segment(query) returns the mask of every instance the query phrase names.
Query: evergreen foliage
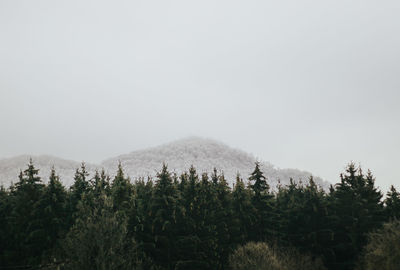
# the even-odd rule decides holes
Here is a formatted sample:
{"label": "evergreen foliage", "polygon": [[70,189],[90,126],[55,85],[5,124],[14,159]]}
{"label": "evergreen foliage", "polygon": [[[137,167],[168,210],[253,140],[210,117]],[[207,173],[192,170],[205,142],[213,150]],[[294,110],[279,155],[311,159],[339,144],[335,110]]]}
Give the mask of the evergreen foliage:
{"label": "evergreen foliage", "polygon": [[[103,169],[90,178],[84,163],[76,171],[73,185],[67,190],[62,184],[55,170],[51,171],[47,184],[43,184],[32,161],[19,176],[19,181],[8,189],[0,188],[0,268],[97,269],[231,269],[245,269],[238,267],[246,260],[251,261],[265,269],[266,259],[278,269],[324,269],[323,263],[327,269],[352,269],[360,258],[372,265],[372,258],[377,262],[385,260],[377,257],[370,246],[377,247],[385,239],[396,239],[395,225],[385,225],[383,230],[379,230],[384,222],[390,220],[395,224],[400,210],[400,195],[393,186],[383,202],[381,192],[375,187],[374,178],[370,172],[365,174],[353,164],[349,164],[339,183],[326,192],[316,185],[312,177],[306,184],[292,180],[288,186],[280,186],[273,193],[257,162],[247,182],[238,175],[234,187],[228,185],[224,175],[215,169],[210,173],[199,174],[192,165],[187,172],[178,175],[170,173],[165,164],[154,180],[141,178],[132,183],[119,163],[116,175],[110,184],[110,178]],[[375,238],[367,235],[379,229]],[[363,253],[373,256],[370,261]],[[390,250],[387,246],[378,250]],[[386,235],[381,239],[377,235]]]}
{"label": "evergreen foliage", "polygon": [[386,206],[386,216],[390,219],[400,219],[400,194],[393,185],[392,185],[387,193],[386,198],[384,202]]}

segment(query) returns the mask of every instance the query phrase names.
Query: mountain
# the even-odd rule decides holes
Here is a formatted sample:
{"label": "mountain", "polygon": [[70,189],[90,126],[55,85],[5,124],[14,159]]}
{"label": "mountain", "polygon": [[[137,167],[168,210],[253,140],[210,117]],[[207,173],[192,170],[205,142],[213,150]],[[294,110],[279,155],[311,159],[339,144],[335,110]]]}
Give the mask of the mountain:
{"label": "mountain", "polygon": [[[115,168],[120,161],[128,175],[138,177],[156,176],[156,171],[160,169],[163,162],[167,164],[170,171],[178,173],[188,170],[192,164],[199,174],[206,172],[211,173],[214,167],[223,172],[229,183],[234,184],[238,171],[243,179],[247,179],[254,168],[256,158],[252,155],[245,152],[228,146],[220,142],[214,140],[195,137],[190,137],[163,145],[143,150],[135,151],[128,154],[118,156],[104,161],[100,165],[105,168]],[[261,162],[261,168],[268,179],[271,187],[275,187],[280,179],[281,184],[288,184],[290,177],[297,181],[308,181],[311,173],[294,169],[278,169],[268,162]],[[315,179],[318,184],[325,188],[329,187],[329,183],[317,177]]]}
{"label": "mountain", "polygon": [[[192,164],[197,170],[199,174],[205,172],[212,173],[214,166],[218,171],[222,171],[231,185],[234,183],[238,171],[243,179],[247,179],[252,170],[257,159],[252,155],[240,150],[232,148],[220,142],[214,140],[195,137],[190,137],[181,140],[151,148],[136,151],[105,160],[100,165],[92,164],[87,164],[88,171],[93,175],[94,171],[104,168],[108,174],[113,176],[120,161],[127,175],[134,179],[141,177],[155,177],[158,170],[160,170],[163,163],[167,164],[170,171],[180,173],[188,170]],[[40,176],[46,181],[50,172],[51,166],[54,166],[64,184],[68,186],[72,184],[75,171],[80,165],[79,162],[61,159],[56,157],[48,156],[32,156],[35,166],[40,169]],[[276,187],[279,181],[282,184],[288,184],[291,177],[296,181],[301,181],[306,182],[311,175],[311,173],[294,169],[281,169],[277,168],[268,162],[261,162],[261,168],[268,180],[271,187]],[[25,169],[30,157],[25,155],[13,158],[0,160],[0,183],[7,187],[12,182],[17,182],[19,171]],[[325,188],[329,187],[329,183],[315,176],[315,181],[321,186]]]}
{"label": "mountain", "polygon": [[[76,169],[80,167],[82,163],[74,161],[62,159],[57,157],[46,155],[35,156],[23,155],[14,157],[0,160],[0,184],[7,188],[11,183],[15,183],[19,180],[18,176],[20,172],[26,169],[30,159],[32,158],[34,164],[37,169],[39,169],[39,175],[43,181],[43,182],[47,183],[50,173],[52,166],[55,168],[57,173],[60,177],[65,186],[69,186],[73,183],[73,179]],[[92,175],[99,166],[85,163],[88,170]]]}

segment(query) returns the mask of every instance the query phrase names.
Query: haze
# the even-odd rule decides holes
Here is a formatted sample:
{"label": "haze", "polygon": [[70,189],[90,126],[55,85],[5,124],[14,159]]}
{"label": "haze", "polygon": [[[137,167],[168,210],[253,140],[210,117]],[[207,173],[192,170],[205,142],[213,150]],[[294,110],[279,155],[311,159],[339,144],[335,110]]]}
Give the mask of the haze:
{"label": "haze", "polygon": [[50,154],[69,159],[96,162],[112,156],[194,135],[213,138],[251,153],[278,166],[303,169],[335,183],[348,162],[353,161],[372,170],[380,187],[386,191],[391,183],[400,187],[400,105],[400,1],[162,1],[36,1],[0,0],[0,158],[23,154]]}

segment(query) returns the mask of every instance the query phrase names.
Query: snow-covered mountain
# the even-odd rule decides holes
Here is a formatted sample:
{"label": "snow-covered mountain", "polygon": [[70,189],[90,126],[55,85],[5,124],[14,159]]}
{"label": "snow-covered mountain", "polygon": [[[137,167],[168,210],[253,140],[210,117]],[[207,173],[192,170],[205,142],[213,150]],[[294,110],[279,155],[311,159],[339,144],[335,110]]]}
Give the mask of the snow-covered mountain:
{"label": "snow-covered mountain", "polygon": [[[252,155],[243,151],[230,147],[225,144],[214,140],[195,137],[190,137],[163,145],[143,150],[135,151],[128,154],[118,156],[104,161],[100,165],[105,168],[115,168],[120,161],[128,175],[145,177],[150,176],[155,176],[158,169],[160,169],[163,162],[167,164],[170,171],[179,173],[186,171],[193,165],[199,174],[206,172],[211,173],[214,167],[223,172],[229,183],[233,184],[239,171],[242,178],[246,180],[254,168],[257,159]],[[281,169],[277,168],[268,162],[261,162],[261,168],[268,180],[271,187],[276,187],[279,180],[282,185],[289,183],[289,179],[292,178],[296,181],[301,181],[306,182],[311,175],[311,173],[294,169]],[[329,183],[315,176],[316,183],[325,188],[329,187]]]}
{"label": "snow-covered mountain", "polygon": [[[7,188],[11,183],[15,183],[19,180],[18,177],[20,171],[24,171],[28,166],[31,157],[36,168],[39,169],[39,175],[44,182],[48,180],[52,166],[55,168],[57,173],[60,177],[65,186],[69,186],[73,183],[73,179],[76,169],[81,166],[81,163],[76,161],[62,159],[57,157],[45,155],[36,156],[23,155],[14,157],[0,160],[0,184]],[[93,174],[99,166],[91,164],[85,163],[87,170]]]}
{"label": "snow-covered mountain", "polygon": [[[100,165],[92,164],[87,164],[88,171],[93,175],[94,171],[104,168],[109,175],[113,176],[120,161],[127,175],[134,179],[138,177],[154,177],[159,169],[160,170],[163,163],[167,164],[170,171],[180,173],[188,170],[192,164],[197,170],[199,174],[206,172],[211,173],[214,167],[223,172],[230,184],[234,183],[238,171],[243,179],[247,179],[249,175],[254,168],[256,158],[252,155],[240,150],[232,148],[220,142],[214,140],[195,137],[191,137],[160,146],[136,151],[105,160]],[[68,187],[73,181],[73,176],[76,169],[80,166],[80,162],[66,160],[50,156],[32,156],[35,166],[40,169],[40,175],[45,181],[48,177],[51,167],[54,166],[64,184]],[[297,181],[301,181],[305,182],[310,177],[311,173],[294,169],[281,169],[277,168],[268,162],[261,162],[261,167],[270,184],[271,187],[275,187],[279,181],[283,184],[288,184],[290,177]],[[19,171],[25,169],[30,157],[26,155],[7,159],[0,160],[0,184],[7,186],[12,182],[17,182]],[[325,188],[329,186],[328,182],[316,177],[315,179],[318,184]]]}

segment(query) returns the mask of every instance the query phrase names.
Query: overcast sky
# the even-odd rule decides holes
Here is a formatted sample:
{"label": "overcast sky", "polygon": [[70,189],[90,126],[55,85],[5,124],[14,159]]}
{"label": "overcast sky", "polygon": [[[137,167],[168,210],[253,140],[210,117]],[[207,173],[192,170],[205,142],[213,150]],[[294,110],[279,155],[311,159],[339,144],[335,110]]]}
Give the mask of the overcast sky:
{"label": "overcast sky", "polygon": [[194,135],[216,139],[251,153],[282,168],[287,167],[307,170],[332,182],[337,182],[347,163],[353,161],[371,170],[377,178],[377,184],[386,191],[390,184],[400,185],[400,1],[354,1],[299,1],[232,1],[205,0],[159,1],[89,1],[79,0],[57,1],[53,0],[39,1],[0,0],[0,158],[23,154],[50,154],[69,159],[97,162],[112,156]]}

